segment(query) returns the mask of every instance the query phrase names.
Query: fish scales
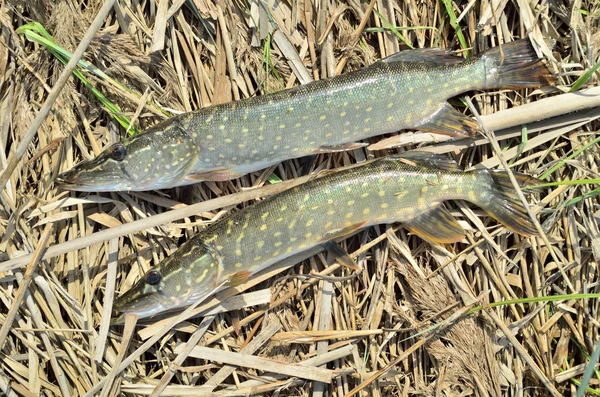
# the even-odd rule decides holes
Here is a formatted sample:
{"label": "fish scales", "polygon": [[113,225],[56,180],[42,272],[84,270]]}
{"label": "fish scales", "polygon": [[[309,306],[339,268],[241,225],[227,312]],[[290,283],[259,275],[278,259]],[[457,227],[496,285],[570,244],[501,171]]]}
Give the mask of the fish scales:
{"label": "fish scales", "polygon": [[522,87],[535,86],[552,81],[552,77],[527,40],[519,40],[488,51],[479,56],[465,61],[442,50],[434,49],[403,51],[363,69],[328,79],[316,81],[287,90],[205,108],[171,118],[138,135],[109,147],[97,159],[82,162],[56,179],[57,184],[68,189],[93,191],[116,190],[148,190],[184,185],[206,180],[223,181],[265,168],[284,160],[319,153],[353,149],[362,146],[356,142],[375,136],[404,129],[415,129],[453,135],[473,135],[479,127],[475,121],[452,108],[446,100],[465,91],[506,87]]}
{"label": "fish scales", "polygon": [[[144,278],[129,292],[116,301],[117,310],[136,312],[143,315],[152,315],[160,308],[164,310],[187,305],[222,283],[238,284],[251,274],[285,258],[332,240],[343,237],[356,230],[370,225],[397,221],[406,223],[410,229],[431,239],[442,241],[445,236],[433,236],[422,228],[431,227],[441,233],[452,232],[452,225],[455,221],[448,213],[441,211],[440,203],[447,200],[464,199],[475,203],[518,231],[530,233],[534,230],[530,224],[516,225],[514,209],[503,215],[494,212],[501,201],[504,209],[513,206],[521,211],[519,216],[524,216],[525,211],[513,192],[495,193],[498,189],[494,174],[486,171],[464,172],[433,168],[428,166],[408,164],[403,156],[392,156],[318,178],[247,207],[208,227],[182,246],[178,251],[157,267],[164,278],[158,286],[144,285]],[[156,301],[149,305],[136,302],[144,290],[152,292],[158,287],[169,297],[162,300],[161,294],[151,294]],[[439,218],[419,218],[430,213],[442,214]],[[458,238],[462,239],[462,229],[458,230]],[[507,177],[503,189],[510,185]],[[421,219],[415,224],[409,224],[414,219]],[[427,226],[418,226],[426,220]],[[454,242],[457,236],[450,236]]]}

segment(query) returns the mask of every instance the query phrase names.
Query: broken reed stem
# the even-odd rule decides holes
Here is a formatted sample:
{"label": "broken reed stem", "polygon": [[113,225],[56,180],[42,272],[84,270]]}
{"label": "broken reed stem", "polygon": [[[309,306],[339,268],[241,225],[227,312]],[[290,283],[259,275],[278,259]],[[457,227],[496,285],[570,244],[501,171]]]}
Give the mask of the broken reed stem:
{"label": "broken reed stem", "polygon": [[50,233],[53,228],[53,224],[47,224],[42,233],[41,237],[31,260],[25,272],[21,283],[17,291],[13,302],[7,314],[4,322],[0,330],[0,350],[1,350],[10,331],[14,320],[20,308],[26,292],[31,282],[33,274],[46,250],[48,241],[50,237]]}
{"label": "broken reed stem", "polygon": [[83,37],[80,43],[62,72],[43,105],[14,153],[9,157],[7,166],[4,171],[0,176],[0,191],[4,190],[6,184],[20,161],[25,154],[29,145],[33,140],[39,128],[49,113],[54,103],[76,67],[90,43],[113,7],[115,0],[104,0],[104,4]]}

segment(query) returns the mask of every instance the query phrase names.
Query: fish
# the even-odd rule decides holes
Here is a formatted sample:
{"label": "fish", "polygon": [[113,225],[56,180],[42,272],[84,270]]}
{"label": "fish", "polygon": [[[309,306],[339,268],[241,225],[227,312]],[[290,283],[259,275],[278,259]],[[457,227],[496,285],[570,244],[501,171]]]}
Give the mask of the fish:
{"label": "fish", "polygon": [[[213,223],[183,244],[180,248],[142,276],[132,287],[116,299],[114,309],[123,316],[128,313],[144,318],[187,306],[206,297],[219,288],[238,285],[254,274],[281,260],[314,248],[323,248],[335,255],[339,262],[354,269],[359,267],[338,244],[340,240],[370,225],[399,222],[411,232],[434,244],[454,243],[463,240],[465,232],[444,204],[447,200],[466,200],[478,206],[510,230],[523,235],[534,235],[538,232],[505,171],[484,169],[464,172],[453,160],[441,155],[415,151],[384,157],[312,178],[306,182],[260,201]],[[530,186],[537,183],[537,179],[524,174],[513,173],[520,186]]]}
{"label": "fish", "polygon": [[152,127],[144,132],[109,146],[96,158],[81,162],[55,178],[55,184],[63,189],[82,191],[139,191],[169,188],[207,181],[227,181],[290,159],[318,154],[351,150],[366,146],[365,139],[405,129],[411,129],[461,137],[476,135],[480,128],[475,119],[465,116],[450,105],[447,100],[466,91],[531,87],[549,84],[555,81],[544,60],[540,59],[527,38],[492,48],[467,60],[446,49],[417,49],[398,52],[363,69],[326,79],[315,81],[286,90],[212,106],[175,116]]}

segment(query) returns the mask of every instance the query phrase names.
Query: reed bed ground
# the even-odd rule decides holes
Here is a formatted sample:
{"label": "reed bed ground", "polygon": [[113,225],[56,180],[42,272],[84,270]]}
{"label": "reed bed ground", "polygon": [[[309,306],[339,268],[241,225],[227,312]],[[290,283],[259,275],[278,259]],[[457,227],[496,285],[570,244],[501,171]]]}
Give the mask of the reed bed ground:
{"label": "reed bed ground", "polygon": [[[597,344],[600,243],[598,193],[598,122],[597,93],[600,5],[592,0],[525,1],[291,0],[117,0],[98,30],[77,69],[64,87],[0,194],[0,390],[7,396],[157,396],[324,396],[373,395],[519,396],[574,395],[578,388],[592,396],[600,394],[599,373],[583,376]],[[300,178],[305,159],[289,161],[229,182],[200,184],[171,190],[130,193],[74,193],[55,189],[53,178],[81,160],[97,155],[104,147],[180,112],[275,91],[358,69],[400,50],[431,47],[451,48],[468,56],[529,34],[558,76],[557,85],[533,90],[472,92],[452,104],[470,116],[475,108],[494,135],[459,141],[411,131],[370,139],[371,147],[315,157],[311,171],[332,169],[392,153],[419,148],[450,155],[464,167],[505,167],[533,175],[552,185],[525,192],[545,236],[524,238],[507,231],[470,204],[454,203],[451,210],[469,233],[462,243],[434,247],[397,225],[371,227],[348,238],[342,245],[363,269],[355,273],[341,267],[323,252],[286,261],[196,307],[189,319],[175,315],[144,321],[128,318],[125,325],[109,326],[113,298],[203,227],[288,185],[284,181]],[[0,2],[0,168],[5,169],[101,6],[101,0],[13,0]],[[585,89],[585,95],[569,96],[568,92]],[[552,50],[543,37],[557,41]]]}

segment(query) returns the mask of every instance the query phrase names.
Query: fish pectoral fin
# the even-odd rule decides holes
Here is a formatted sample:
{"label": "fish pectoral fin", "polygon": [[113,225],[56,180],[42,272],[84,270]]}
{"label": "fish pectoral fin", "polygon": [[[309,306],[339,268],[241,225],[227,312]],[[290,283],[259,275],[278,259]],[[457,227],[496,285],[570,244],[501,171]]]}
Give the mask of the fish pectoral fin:
{"label": "fish pectoral fin", "polygon": [[231,276],[228,283],[227,282],[227,286],[231,286],[234,287],[239,285],[246,281],[247,281],[251,274],[251,271],[245,270],[241,270],[231,275]]}
{"label": "fish pectoral fin", "polygon": [[205,172],[200,172],[188,174],[184,180],[197,182],[208,181],[221,182],[226,181],[240,177],[244,175],[227,169],[221,170],[216,170]]}
{"label": "fish pectoral fin", "polygon": [[476,120],[466,116],[455,109],[448,103],[446,101],[438,111],[420,125],[416,127],[417,130],[458,137],[472,137],[476,135],[480,127]]}
{"label": "fish pectoral fin", "polygon": [[321,146],[316,149],[315,153],[325,153],[340,152],[352,150],[368,146],[368,143],[352,142],[347,143],[336,145],[327,145]]}
{"label": "fish pectoral fin", "polygon": [[462,63],[465,59],[453,51],[452,50],[437,48],[426,48],[424,49],[414,49],[402,51],[391,55],[385,58],[381,59],[381,62],[387,63],[402,62],[424,62],[439,65],[457,64]]}
{"label": "fish pectoral fin", "polygon": [[429,168],[433,168],[457,172],[463,171],[463,169],[458,165],[456,161],[447,155],[415,150],[416,151],[408,151],[396,156],[402,160],[406,160],[409,162]]}
{"label": "fish pectoral fin", "polygon": [[347,252],[334,241],[329,241],[321,244],[324,249],[335,257],[337,262],[343,266],[347,267],[358,272],[360,268],[356,262],[351,258]]}
{"label": "fish pectoral fin", "polygon": [[444,206],[440,205],[432,210],[421,215],[407,222],[402,222],[405,227],[415,234],[432,243],[436,244],[453,243],[461,241],[464,237],[464,229],[459,225],[457,221]]}

